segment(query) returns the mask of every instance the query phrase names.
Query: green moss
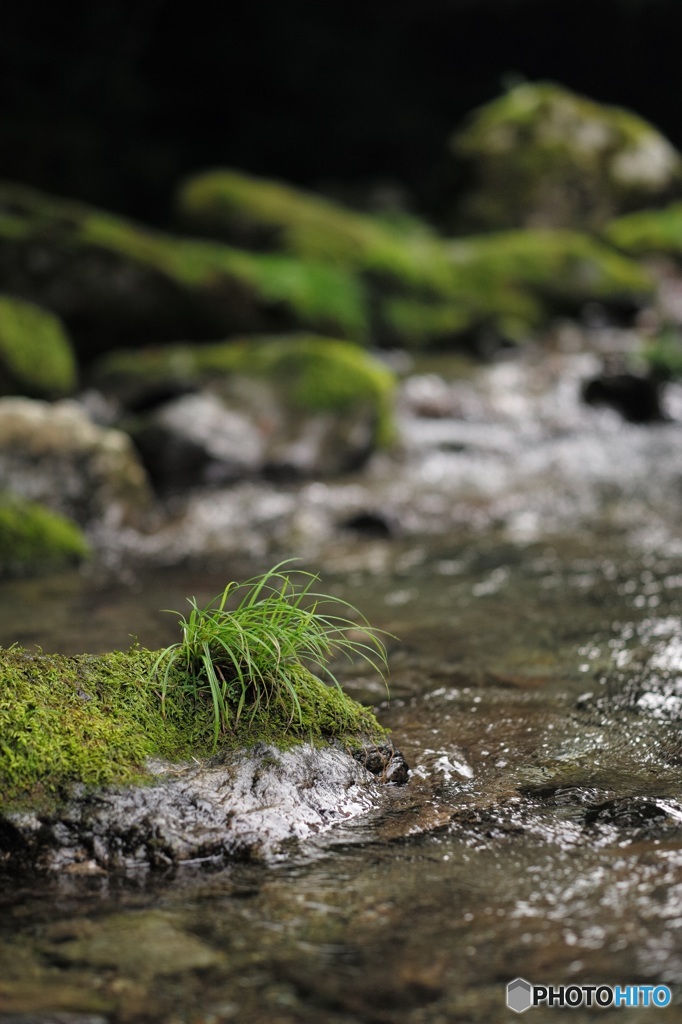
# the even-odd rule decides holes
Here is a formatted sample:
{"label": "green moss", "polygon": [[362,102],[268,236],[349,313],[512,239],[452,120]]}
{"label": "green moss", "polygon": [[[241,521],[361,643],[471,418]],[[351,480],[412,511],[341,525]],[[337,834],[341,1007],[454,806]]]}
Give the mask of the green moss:
{"label": "green moss", "polygon": [[323,198],[283,184],[230,170],[217,170],[196,175],[179,189],[177,204],[181,215],[193,225],[227,237],[281,249],[302,258],[386,276],[405,287],[435,289],[447,287],[450,276],[447,258],[439,240],[423,223],[412,217],[397,223],[354,212]]}
{"label": "green moss", "polygon": [[[192,179],[181,192],[182,208],[200,225],[210,224],[233,235],[256,233],[256,241],[281,251],[249,251],[215,241],[173,237],[78,203],[55,199],[19,186],[0,184],[0,241],[14,248],[36,244],[66,260],[101,253],[141,274],[136,301],[163,277],[174,295],[190,301],[206,331],[206,323],[226,324],[225,333],[236,329],[258,331],[273,322],[361,342],[374,341],[418,347],[456,345],[463,336],[489,329],[514,340],[522,340],[553,314],[554,306],[575,308],[590,300],[636,301],[652,287],[643,270],[625,257],[583,235],[565,232],[512,232],[447,242],[413,217],[392,222],[354,213],[323,199],[281,185],[230,172],[217,172]],[[168,323],[160,336],[168,337]]]}
{"label": "green moss", "polygon": [[54,396],[70,392],[76,387],[77,369],[72,347],[60,321],[52,314],[28,302],[0,294],[0,372],[6,379],[6,388],[40,396]]}
{"label": "green moss", "polygon": [[85,242],[114,250],[169,275],[177,282],[193,288],[209,290],[220,286],[221,279],[234,278],[250,288],[267,303],[280,303],[290,307],[305,323],[341,326],[352,337],[364,336],[367,328],[364,293],[359,281],[339,268],[329,267],[314,261],[276,255],[251,253],[214,242],[179,238],[152,232],[118,218],[101,213],[92,213],[84,220],[82,237]]}
{"label": "green moss", "polygon": [[324,412],[343,413],[360,404],[371,404],[376,411],[377,429],[376,444],[385,445],[394,437],[393,408],[395,381],[392,372],[358,346],[346,342],[312,336],[302,336],[288,339],[245,340],[225,345],[201,347],[198,366],[206,372],[226,371],[244,375],[266,377],[275,387],[283,401],[296,411],[305,413]]}
{"label": "green moss", "polygon": [[[213,747],[212,710],[205,704],[195,705],[181,685],[169,689],[164,718],[152,668],[159,653],[136,647],[127,652],[69,657],[33,654],[16,647],[0,650],[0,805],[6,807],[55,799],[70,782],[82,782],[89,785],[121,783],[146,777],[145,761],[152,756],[177,760],[209,754]],[[227,746],[244,747],[262,740],[283,744],[304,740],[358,743],[363,736],[378,739],[383,733],[372,713],[347,697],[337,687],[328,687],[301,667],[295,671],[295,683],[302,714],[302,722],[286,722],[277,707],[263,709],[255,718],[224,739]]]}
{"label": "green moss", "polygon": [[604,229],[605,236],[610,242],[626,252],[636,255],[667,254],[678,258],[682,256],[682,203],[676,203],[659,210],[647,210],[625,216],[611,221]]}
{"label": "green moss", "polygon": [[451,139],[451,152],[459,163],[466,165],[473,184],[458,202],[453,218],[468,229],[496,230],[519,226],[596,227],[616,214],[647,205],[679,186],[682,163],[679,155],[661,134],[632,112],[620,108],[601,105],[554,84],[541,82],[521,84],[471,114],[468,125]]}
{"label": "green moss", "polygon": [[454,265],[475,301],[482,304],[486,294],[496,295],[503,288],[529,293],[542,301],[563,304],[576,308],[591,300],[618,302],[640,300],[652,293],[653,283],[648,273],[638,264],[585,234],[569,231],[527,230],[475,236],[450,243],[450,255]]}
{"label": "green moss", "polygon": [[0,577],[14,575],[37,574],[81,561],[90,554],[89,544],[80,529],[70,521],[39,504],[8,495],[0,495]]}
{"label": "green moss", "polygon": [[137,351],[117,351],[104,358],[95,370],[95,380],[101,387],[119,394],[134,391],[137,387],[154,382],[182,382],[251,377],[266,379],[285,408],[302,413],[328,412],[345,413],[360,405],[369,405],[374,409],[376,422],[376,443],[381,446],[390,443],[394,436],[393,406],[395,378],[389,369],[359,346],[350,342],[310,335],[301,335],[256,339],[239,339],[217,344],[189,346],[172,345]]}
{"label": "green moss", "polygon": [[641,355],[648,367],[661,379],[682,379],[682,335],[679,330],[670,328],[661,332],[661,334],[644,345]]}
{"label": "green moss", "polygon": [[511,341],[519,343],[526,341],[533,330],[540,326],[547,314],[541,302],[513,285],[502,276],[495,284],[484,288],[472,273],[472,284],[462,289],[464,294],[454,301],[437,302],[400,298],[387,299],[383,306],[384,319],[398,336],[407,339],[411,348],[452,346],[460,338],[491,330],[496,334]]}
{"label": "green moss", "polygon": [[0,211],[0,238],[13,240],[24,239],[30,236],[30,228],[24,217],[17,216]]}
{"label": "green moss", "polygon": [[352,338],[365,338],[368,332],[365,291],[360,281],[344,268],[320,264],[319,260],[248,252],[215,242],[177,237],[154,230],[74,201],[56,199],[34,190],[8,183],[0,183],[0,240],[38,243],[67,255],[80,252],[99,251],[132,263],[143,270],[160,274],[215,310],[217,297],[222,296],[229,305],[236,285],[242,296],[238,301],[244,304],[244,294],[251,295],[255,304],[284,306],[301,324],[320,329],[334,329]]}
{"label": "green moss", "polygon": [[341,267],[333,266],[311,260],[303,260],[280,254],[253,254],[240,252],[233,257],[232,271],[254,287],[269,302],[286,304],[295,309],[303,322],[328,330],[340,329],[349,338],[366,340],[369,332],[366,289],[358,277]]}
{"label": "green moss", "polygon": [[490,330],[512,341],[522,342],[557,313],[576,313],[589,301],[598,301],[608,304],[638,304],[653,292],[653,284],[649,275],[640,265],[586,234],[568,231],[526,230],[464,237],[447,243],[452,272],[451,295],[449,299],[427,300],[399,296],[384,300],[383,310],[386,321],[414,347],[450,344],[456,336]]}
{"label": "green moss", "polygon": [[[196,175],[181,188],[178,201],[182,213],[194,224],[225,236],[281,248],[288,252],[353,269],[375,285],[377,276],[390,286],[379,289],[374,302],[380,313],[380,326],[391,342],[419,346],[454,343],[461,336],[489,327],[514,340],[522,340],[552,312],[546,305],[560,301],[579,306],[590,299],[619,301],[651,292],[651,282],[639,267],[588,236],[570,232],[511,232],[483,238],[468,238],[452,243],[436,237],[427,226],[412,217],[394,223],[354,213],[323,199],[277,183],[226,170]],[[482,112],[481,132],[512,114],[521,121],[533,107],[523,89],[503,98],[498,108]],[[622,138],[634,136],[637,119],[623,113]],[[538,103],[550,102],[557,92],[549,86],[533,94]],[[600,108],[583,101],[592,112]],[[620,111],[612,115],[619,125]]]}

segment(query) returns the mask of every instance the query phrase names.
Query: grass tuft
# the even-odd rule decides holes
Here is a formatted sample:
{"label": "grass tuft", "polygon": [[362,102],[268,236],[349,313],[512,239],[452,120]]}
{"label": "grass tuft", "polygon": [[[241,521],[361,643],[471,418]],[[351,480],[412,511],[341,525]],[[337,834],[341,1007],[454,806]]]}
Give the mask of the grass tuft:
{"label": "grass tuft", "polygon": [[244,718],[249,725],[265,712],[284,719],[284,727],[299,730],[306,725],[300,698],[302,680],[320,672],[340,691],[339,683],[328,664],[336,655],[363,659],[383,676],[387,667],[386,650],[377,630],[349,603],[313,590],[320,577],[301,570],[282,571],[290,559],[243,583],[230,582],[221,594],[200,609],[195,598],[189,598],[190,613],[186,616],[177,611],[183,639],[160,652],[152,668],[160,681],[162,710],[173,687],[181,686],[197,705],[212,707],[214,750],[222,734],[234,733]]}

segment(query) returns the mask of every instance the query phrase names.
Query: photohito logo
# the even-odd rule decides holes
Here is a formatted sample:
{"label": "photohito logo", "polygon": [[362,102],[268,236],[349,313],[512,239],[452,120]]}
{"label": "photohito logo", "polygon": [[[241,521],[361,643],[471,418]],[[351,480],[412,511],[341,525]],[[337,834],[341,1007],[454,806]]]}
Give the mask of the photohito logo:
{"label": "photohito logo", "polygon": [[507,984],[507,1007],[519,1014],[532,1007],[542,1006],[566,1008],[574,1008],[588,1006],[625,1008],[644,1007],[666,1007],[671,1001],[671,991],[667,985],[618,985],[614,986],[600,985],[582,985],[554,986],[534,985],[522,978],[517,978]]}

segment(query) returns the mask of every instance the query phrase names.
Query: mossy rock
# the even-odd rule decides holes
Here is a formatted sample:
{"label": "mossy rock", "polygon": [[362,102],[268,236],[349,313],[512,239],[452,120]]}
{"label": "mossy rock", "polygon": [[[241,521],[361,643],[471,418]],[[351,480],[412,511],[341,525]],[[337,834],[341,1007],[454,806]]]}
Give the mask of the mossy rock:
{"label": "mossy rock", "polygon": [[[178,672],[171,675],[163,714],[153,667],[159,654],[136,646],[126,652],[69,657],[30,653],[17,647],[0,650],[0,809],[54,802],[73,782],[94,786],[146,778],[148,761],[155,757],[181,761],[213,752],[213,711],[206,703],[195,703]],[[371,712],[346,696],[338,687],[329,687],[300,666],[291,674],[301,712],[293,719],[275,701],[252,716],[244,713],[237,728],[221,738],[221,747],[245,748],[261,741],[287,746],[298,741],[325,742],[337,740],[352,747],[364,738],[379,739],[385,735]]]}
{"label": "mossy rock", "polygon": [[77,370],[75,358],[70,341],[59,319],[52,314],[30,303],[5,295],[0,295],[0,393],[20,393],[36,397],[54,397],[74,391],[77,383]]}
{"label": "mossy rock", "polygon": [[90,555],[90,546],[85,536],[76,524],[42,505],[8,494],[0,495],[0,576],[37,575],[80,562]]}
{"label": "mossy rock", "polygon": [[427,302],[398,298],[387,300],[385,307],[387,320],[394,323],[405,337],[412,337],[412,346],[450,344],[457,335],[489,332],[513,342],[522,342],[557,315],[577,315],[587,303],[598,302],[616,309],[636,309],[653,294],[653,283],[647,271],[636,262],[584,233],[561,230],[526,230],[494,233],[454,239],[448,243],[448,253],[459,296],[451,301]]}
{"label": "mossy rock", "polygon": [[[304,475],[322,473],[326,475],[347,471],[362,464],[373,450],[390,444],[395,435],[393,401],[396,381],[392,372],[358,345],[340,340],[307,335],[253,339],[240,339],[212,345],[173,345],[138,351],[113,352],[93,369],[92,384],[132,408],[145,404],[145,395],[194,386],[197,390],[207,386],[221,394],[228,407],[246,413],[261,429],[264,439],[264,464],[276,470],[288,469]],[[292,452],[300,451],[298,464]]]}
{"label": "mossy rock", "polygon": [[522,83],[472,114],[467,125],[453,136],[448,150],[453,161],[449,225],[466,230],[496,230],[519,227],[542,227],[569,228],[598,227],[616,215],[665,201],[679,194],[682,183],[682,157],[656,129],[626,109],[602,105],[549,82]]}
{"label": "mossy rock", "polygon": [[679,326],[666,328],[657,336],[649,340],[643,347],[640,354],[645,364],[656,379],[661,380],[682,379],[682,331]]}
{"label": "mossy rock", "polygon": [[451,277],[446,254],[439,239],[426,225],[415,218],[408,218],[398,223],[390,223],[377,217],[357,213],[327,199],[279,182],[224,169],[205,172],[192,177],[180,187],[177,198],[177,208],[182,219],[194,228],[248,247],[286,252],[300,258],[380,277],[403,288],[428,290],[436,293],[449,287]]}
{"label": "mossy rock", "polygon": [[383,364],[359,347],[348,342],[313,336],[300,336],[287,339],[251,339],[202,348],[198,364],[202,373],[232,375],[265,379],[274,387],[280,400],[293,412],[304,416],[319,413],[337,416],[355,412],[361,407],[370,409],[375,428],[374,441],[379,448],[387,445],[394,439],[393,404],[395,388],[395,375]]}
{"label": "mossy rock", "polygon": [[342,268],[283,254],[255,254],[215,242],[172,236],[74,201],[58,199],[13,183],[0,183],[0,287],[60,314],[85,359],[121,343],[140,344],[184,338],[206,340],[238,331],[259,331],[300,326],[339,331],[347,337],[366,337],[368,328],[365,292],[356,277]]}
{"label": "mossy rock", "polygon": [[645,210],[615,219],[605,226],[603,234],[608,241],[625,252],[636,256],[667,255],[677,259],[682,259],[682,201],[656,210]]}
{"label": "mossy rock", "polygon": [[636,262],[624,257],[613,248],[583,233],[565,230],[542,230],[538,229],[495,233],[453,240],[449,246],[449,253],[454,267],[471,293],[482,303],[485,295],[504,289],[525,293],[553,306],[577,310],[587,302],[594,301],[617,304],[639,303],[653,294],[653,283],[647,271]]}
{"label": "mossy rock", "polygon": [[[302,328],[356,341],[405,346],[457,345],[484,330],[521,340],[544,321],[546,309],[535,297],[533,281],[518,283],[518,275],[495,272],[491,287],[481,284],[478,264],[470,271],[456,249],[414,218],[390,224],[283,186],[226,171],[193,179],[181,194],[187,209],[208,210],[197,221],[222,226],[218,212],[227,192],[233,198],[228,219],[253,225],[280,251],[255,252],[214,241],[173,237],[78,203],[56,199],[17,185],[0,185],[0,286],[60,314],[85,362],[112,348],[186,339],[200,341],[241,334],[270,334]],[[603,293],[604,273],[593,275]],[[589,274],[584,277],[584,293],[589,292]]]}
{"label": "mossy rock", "polygon": [[71,400],[51,402],[23,397],[2,397],[0,401],[0,478],[7,489],[27,499],[37,500],[59,513],[75,520],[82,526],[99,531],[104,527],[113,531],[123,527],[142,528],[153,505],[153,498],[146,475],[129,437],[122,431],[97,425],[91,420],[83,407]]}
{"label": "mossy rock", "polygon": [[225,170],[202,173],[187,181],[179,192],[178,205],[183,217],[196,228],[248,245],[274,248],[355,271],[366,283],[372,298],[375,334],[382,342],[410,347],[455,346],[470,338],[490,333],[519,342],[548,320],[556,303],[576,309],[590,300],[638,303],[652,288],[647,276],[639,267],[583,234],[564,232],[501,233],[490,239],[467,238],[453,242],[438,237],[427,225],[412,217],[393,223],[352,212],[325,199],[275,182]]}
{"label": "mossy rock", "polygon": [[499,267],[499,272],[486,272],[475,249],[475,240],[465,259],[465,247],[459,249],[461,264],[454,272],[458,285],[452,297],[438,300],[402,296],[388,297],[381,303],[386,334],[396,344],[404,344],[411,349],[442,349],[473,346],[475,350],[489,341],[494,344],[503,341],[521,344],[528,340],[551,316],[545,304],[511,274]]}
{"label": "mossy rock", "polygon": [[276,181],[224,169],[200,173],[184,183],[178,191],[177,205],[180,216],[192,228],[243,245],[292,255],[351,273],[367,292],[373,316],[371,327],[374,340],[387,345],[427,346],[433,341],[457,345],[462,338],[476,331],[488,318],[487,306],[496,300],[486,299],[486,310],[481,310],[452,266],[446,244],[425,223],[411,217],[392,222],[351,211],[327,199]]}

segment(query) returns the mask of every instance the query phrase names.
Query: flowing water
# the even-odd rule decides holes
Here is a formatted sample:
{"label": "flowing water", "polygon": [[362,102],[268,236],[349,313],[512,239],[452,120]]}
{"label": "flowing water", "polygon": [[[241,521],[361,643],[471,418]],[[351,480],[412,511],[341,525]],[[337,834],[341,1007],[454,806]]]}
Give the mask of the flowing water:
{"label": "flowing water", "polygon": [[[682,562],[678,512],[682,483],[679,424],[635,429],[561,403],[556,390],[513,410],[508,368],[491,372],[499,414],[415,422],[399,480],[380,467],[370,482],[301,488],[284,496],[291,506],[325,511],[360,503],[399,519],[393,536],[372,538],[311,529],[304,564],[322,569],[324,588],[356,603],[374,624],[390,631],[390,698],[370,670],[339,666],[348,692],[375,706],[412,768],[409,785],[384,789],[378,810],[291,848],[275,861],[239,863],[219,872],[119,878],[74,874],[23,885],[7,880],[0,889],[0,1005],[6,1021],[111,1022],[329,1024],[440,1024],[510,1020],[505,985],[518,975],[537,985],[669,984],[674,1002],[666,1008],[628,1008],[629,1022],[679,1020],[682,971],[682,634],[678,617]],[[208,600],[230,579],[264,567],[256,558],[231,553],[194,568],[145,570],[117,579],[69,574],[49,580],[8,582],[0,591],[0,640],[67,652],[126,646],[132,634],[151,647],[175,638],[175,620],[157,609],[182,607],[186,595]],[[572,1020],[616,1020],[619,1009],[572,1009]],[[561,1010],[544,1008],[533,1019],[550,1019]]]}

